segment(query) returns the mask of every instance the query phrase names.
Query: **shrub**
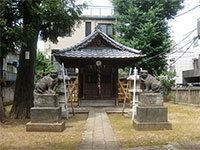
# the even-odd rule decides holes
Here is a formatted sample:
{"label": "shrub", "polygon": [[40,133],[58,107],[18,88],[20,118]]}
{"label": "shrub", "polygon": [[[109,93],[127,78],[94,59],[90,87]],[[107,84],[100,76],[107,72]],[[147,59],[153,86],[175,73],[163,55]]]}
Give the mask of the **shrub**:
{"label": "shrub", "polygon": [[50,71],[54,69],[53,65],[50,60],[51,59],[46,58],[46,57],[44,53],[44,52],[39,51],[37,52],[36,63],[36,72],[35,83],[36,83],[43,77],[49,74]]}
{"label": "shrub", "polygon": [[174,72],[166,71],[162,71],[161,75],[159,76],[157,76],[157,78],[162,84],[163,92],[165,101],[174,100],[175,100],[175,96],[174,96],[171,94],[170,93],[171,88],[174,86],[175,82],[176,73]]}

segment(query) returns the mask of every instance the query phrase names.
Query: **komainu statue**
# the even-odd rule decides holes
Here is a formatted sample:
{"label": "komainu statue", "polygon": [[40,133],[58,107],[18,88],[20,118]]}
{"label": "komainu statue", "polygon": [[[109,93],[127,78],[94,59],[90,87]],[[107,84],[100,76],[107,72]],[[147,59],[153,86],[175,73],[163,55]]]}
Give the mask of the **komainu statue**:
{"label": "komainu statue", "polygon": [[44,77],[37,83],[36,84],[35,90],[34,92],[38,94],[55,94],[55,91],[53,90],[55,86],[58,82],[58,72],[56,70],[52,70],[51,72],[50,70],[50,74]]}
{"label": "komainu statue", "polygon": [[150,91],[158,93],[159,92],[160,92],[162,86],[161,82],[155,79],[155,77],[153,77],[153,76],[149,74],[147,70],[143,70],[141,71],[140,72],[141,88],[142,90],[146,92]]}
{"label": "komainu statue", "polygon": [[[56,93],[61,94],[61,95],[64,94],[64,87],[63,78],[62,71],[61,71],[59,72],[58,73],[58,84],[56,89]],[[66,75],[65,76],[65,81],[69,81],[70,79],[70,77]]]}

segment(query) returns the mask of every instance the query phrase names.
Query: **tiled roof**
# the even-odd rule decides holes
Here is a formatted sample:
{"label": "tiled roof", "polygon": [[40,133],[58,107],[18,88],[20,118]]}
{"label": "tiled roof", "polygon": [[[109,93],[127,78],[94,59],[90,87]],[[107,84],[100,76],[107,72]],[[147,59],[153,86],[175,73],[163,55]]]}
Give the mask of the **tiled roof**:
{"label": "tiled roof", "polygon": [[102,47],[104,48],[91,47],[89,48],[85,48],[78,50],[71,50],[60,53],[59,52],[59,56],[61,56],[71,58],[125,58],[142,57],[140,56],[142,55],[138,54],[128,51],[122,50],[109,48],[108,46],[108,48]]}
{"label": "tiled roof", "polygon": [[[95,31],[88,36],[83,40],[75,45],[65,49],[61,50],[57,50],[53,51],[53,55],[57,57],[62,56],[60,57],[75,58],[131,58],[142,57],[145,55],[142,55],[141,50],[137,50],[123,45],[117,42],[108,36],[104,33],[98,28],[96,28]],[[110,47],[90,47],[88,46],[98,35],[102,37],[103,41],[104,40],[112,46]]]}

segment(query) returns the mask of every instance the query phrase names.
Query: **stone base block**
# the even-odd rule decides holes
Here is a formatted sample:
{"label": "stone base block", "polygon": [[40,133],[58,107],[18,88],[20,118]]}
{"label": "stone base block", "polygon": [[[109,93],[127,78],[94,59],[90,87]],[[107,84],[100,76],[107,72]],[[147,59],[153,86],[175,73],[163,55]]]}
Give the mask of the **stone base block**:
{"label": "stone base block", "polygon": [[32,108],[31,109],[31,122],[34,123],[53,123],[60,122],[61,120],[61,108],[59,107],[34,107]]}
{"label": "stone base block", "polygon": [[137,130],[141,131],[145,131],[145,130],[147,131],[150,130],[148,131],[153,130],[172,130],[172,124],[169,122],[139,122],[136,120],[134,120],[133,123],[133,127]]}
{"label": "stone base block", "polygon": [[65,112],[66,112],[65,101],[65,96],[63,95],[59,95],[58,98],[58,106],[62,108],[61,109],[62,115],[64,111]]}
{"label": "stone base block", "polygon": [[161,93],[157,93],[148,92],[140,94],[139,99],[139,106],[146,107],[152,107],[163,106],[163,95]]}
{"label": "stone base block", "polygon": [[167,122],[168,120],[168,111],[166,107],[161,107],[163,106],[159,107],[160,106],[156,107],[142,107],[138,106],[137,109],[136,120],[140,122]]}
{"label": "stone base block", "polygon": [[58,102],[57,99],[58,95],[56,94],[34,94],[34,107],[56,107],[58,106]]}
{"label": "stone base block", "polygon": [[65,128],[65,121],[62,121],[58,123],[36,123],[28,122],[26,125],[26,131],[31,132],[62,132]]}

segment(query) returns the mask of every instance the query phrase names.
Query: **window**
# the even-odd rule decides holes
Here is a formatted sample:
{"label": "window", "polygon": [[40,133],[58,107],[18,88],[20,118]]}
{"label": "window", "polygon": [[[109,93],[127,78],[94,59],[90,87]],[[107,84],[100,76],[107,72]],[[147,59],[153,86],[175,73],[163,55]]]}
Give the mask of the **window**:
{"label": "window", "polygon": [[63,36],[70,37],[72,36],[72,33],[69,28],[68,31],[62,32],[64,31],[59,31],[61,32],[60,35],[60,36],[65,37]]}
{"label": "window", "polygon": [[114,33],[113,29],[113,25],[111,24],[106,24],[100,23],[102,24],[99,24],[102,29],[102,31],[108,35],[108,36],[112,36]]}
{"label": "window", "polygon": [[86,22],[85,25],[85,36],[88,36],[91,32],[91,22]]}
{"label": "window", "polygon": [[199,45],[198,42],[198,37],[195,37],[193,40],[194,47],[197,47]]}

